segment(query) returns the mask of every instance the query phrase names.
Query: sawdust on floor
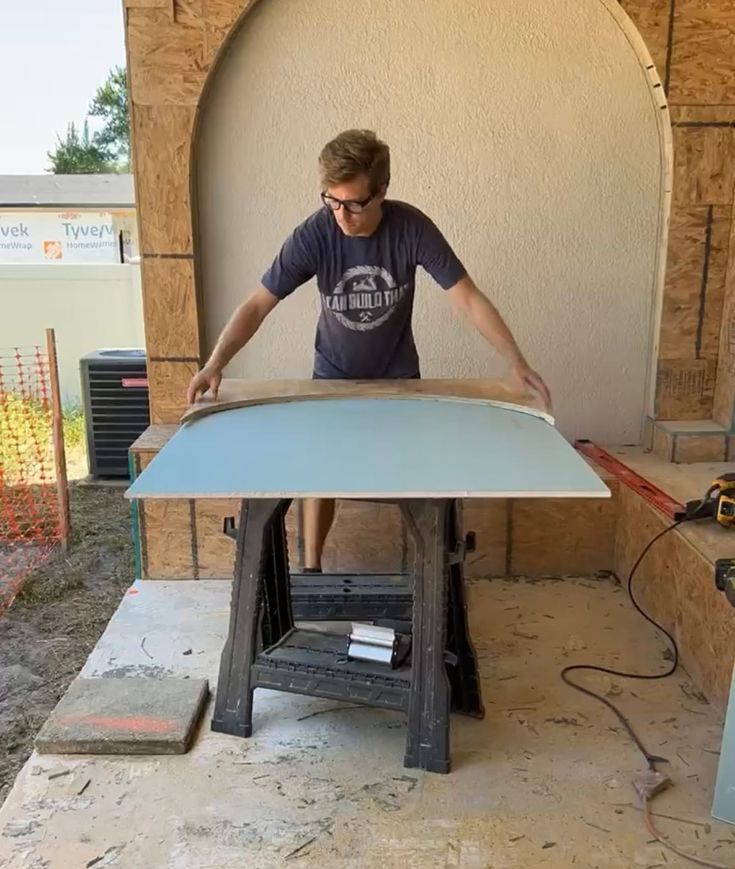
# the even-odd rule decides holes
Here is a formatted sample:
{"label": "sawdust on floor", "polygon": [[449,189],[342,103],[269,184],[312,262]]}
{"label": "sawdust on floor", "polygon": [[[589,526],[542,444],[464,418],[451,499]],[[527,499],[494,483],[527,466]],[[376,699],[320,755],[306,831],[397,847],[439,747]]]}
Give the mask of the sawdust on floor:
{"label": "sawdust on floor", "polygon": [[[406,721],[401,714],[262,690],[255,693],[254,736],[246,741],[210,731],[211,702],[191,753],[176,758],[32,757],[0,814],[0,863],[8,867],[139,866],[181,869],[218,869],[237,865],[265,869],[284,865],[397,869],[540,867],[618,869],[690,866],[649,838],[630,783],[645,764],[607,708],[563,684],[558,672],[569,663],[587,662],[648,672],[667,668],[664,641],[633,609],[614,579],[485,580],[470,585],[470,613],[487,713],[483,722],[452,716],[452,774],[443,776],[402,768]],[[651,751],[667,756],[674,787],[657,798],[653,807],[662,831],[687,850],[722,863],[735,862],[735,829],[709,817],[721,735],[721,721],[682,670],[667,680],[643,683],[596,674],[578,677],[619,704]],[[228,616],[224,583],[170,583],[165,594],[188,596],[186,606],[178,609],[155,587],[161,603],[147,605],[141,635],[155,627],[159,632],[147,645],[150,666],[174,673],[177,651],[182,673],[208,676],[214,686]],[[134,664],[139,651],[127,614],[128,649],[120,638],[117,613],[103,641],[106,666]]]}

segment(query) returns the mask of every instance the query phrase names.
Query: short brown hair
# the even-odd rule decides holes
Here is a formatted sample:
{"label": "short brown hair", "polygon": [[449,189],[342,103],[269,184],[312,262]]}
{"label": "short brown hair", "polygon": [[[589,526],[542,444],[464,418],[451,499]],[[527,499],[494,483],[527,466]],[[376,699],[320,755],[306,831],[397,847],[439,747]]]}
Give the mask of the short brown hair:
{"label": "short brown hair", "polygon": [[343,132],[324,146],[319,157],[319,164],[322,182],[325,186],[349,181],[362,174],[368,175],[371,191],[376,194],[383,185],[388,185],[390,178],[390,153],[388,145],[380,140],[372,130],[351,129]]}

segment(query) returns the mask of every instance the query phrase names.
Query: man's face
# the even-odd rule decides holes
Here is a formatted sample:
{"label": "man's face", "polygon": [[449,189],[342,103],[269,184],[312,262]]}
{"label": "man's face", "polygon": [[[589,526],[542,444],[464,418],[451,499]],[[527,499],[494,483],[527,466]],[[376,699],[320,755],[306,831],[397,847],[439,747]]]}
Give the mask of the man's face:
{"label": "man's face", "polygon": [[[349,236],[369,235],[374,231],[380,221],[381,211],[381,205],[385,197],[385,188],[382,189],[370,199],[372,192],[367,175],[361,175],[352,180],[329,186],[325,189],[326,203],[343,233]],[[356,204],[364,202],[370,200],[361,210]],[[347,201],[347,206],[341,204]]]}

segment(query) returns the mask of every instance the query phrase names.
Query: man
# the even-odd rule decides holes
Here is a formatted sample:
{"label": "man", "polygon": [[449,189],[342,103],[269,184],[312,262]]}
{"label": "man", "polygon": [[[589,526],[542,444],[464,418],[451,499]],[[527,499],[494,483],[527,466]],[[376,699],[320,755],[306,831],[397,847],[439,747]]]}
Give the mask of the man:
{"label": "man", "polygon": [[[215,399],[224,367],[255,333],[279,302],[316,275],[322,308],[316,334],[313,377],[331,379],[420,378],[419,361],[412,331],[415,270],[419,264],[446,291],[450,303],[505,357],[516,385],[523,391],[535,390],[550,407],[550,395],[541,377],[529,366],[500,314],[476,286],[455,253],[432,221],[410,204],[385,199],[390,178],[390,149],[369,130],[348,130],[324,146],[319,159],[323,206],[294,230],[263,277],[262,284],[232,315],[205,366],[191,381],[187,397],[190,404],[209,389]],[[312,500],[304,505],[305,570],[320,571],[323,545],[334,518],[334,501]]]}

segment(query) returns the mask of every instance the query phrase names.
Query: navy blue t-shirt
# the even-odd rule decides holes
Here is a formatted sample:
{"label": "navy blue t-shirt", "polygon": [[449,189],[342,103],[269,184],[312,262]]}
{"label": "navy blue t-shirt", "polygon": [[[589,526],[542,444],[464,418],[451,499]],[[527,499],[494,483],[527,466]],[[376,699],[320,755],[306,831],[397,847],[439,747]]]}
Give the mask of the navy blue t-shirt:
{"label": "navy blue t-shirt", "polygon": [[444,289],[449,289],[466,274],[464,267],[434,223],[418,209],[401,202],[388,200],[383,203],[382,219],[375,232],[369,237],[349,237],[341,231],[331,211],[324,207],[315,212],[292,232],[262,279],[263,285],[280,300],[316,275],[322,308],[315,341],[314,376],[319,378],[358,379],[406,378],[419,376],[419,362],[411,325],[414,295],[416,267],[420,265]]}

